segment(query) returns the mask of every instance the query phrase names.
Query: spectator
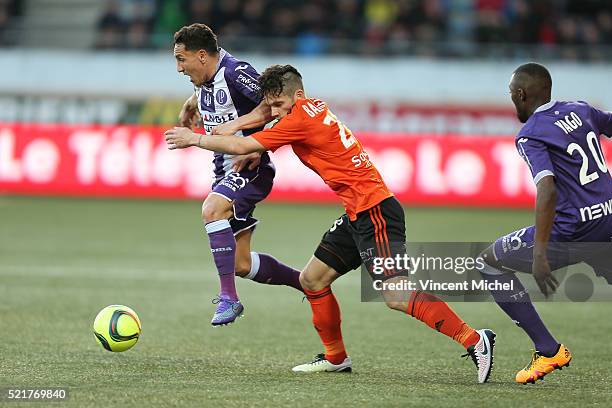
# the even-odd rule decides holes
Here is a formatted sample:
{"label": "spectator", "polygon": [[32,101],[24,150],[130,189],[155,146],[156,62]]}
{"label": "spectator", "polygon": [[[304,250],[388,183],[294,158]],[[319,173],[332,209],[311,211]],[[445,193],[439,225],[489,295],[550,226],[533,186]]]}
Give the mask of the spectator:
{"label": "spectator", "polygon": [[8,30],[9,19],[10,7],[10,2],[7,0],[2,0],[0,3],[0,46],[8,45],[9,41],[6,34]]}
{"label": "spectator", "polygon": [[127,30],[126,37],[126,47],[130,49],[137,50],[144,50],[152,48],[152,45],[150,41],[150,27],[149,23],[145,20],[138,20],[131,22]]}
{"label": "spectator", "polygon": [[189,24],[197,23],[212,24],[213,20],[213,5],[214,5],[212,0],[190,0],[188,7],[187,18]]}
{"label": "spectator", "polygon": [[240,0],[224,0],[219,2],[216,9],[214,14],[213,25],[211,28],[216,31],[220,31],[224,26],[232,24],[233,25],[242,24],[242,5]]}
{"label": "spectator", "polygon": [[109,1],[104,12],[99,20],[97,25],[98,35],[95,47],[101,49],[115,49],[123,47],[123,36],[125,28],[122,18],[120,17],[119,6],[116,1]]}
{"label": "spectator", "polygon": [[[385,53],[435,56],[439,55],[458,56],[466,53],[488,55],[522,55],[534,51],[540,55],[558,55],[569,59],[586,58],[601,59],[612,40],[612,2],[601,0],[462,0],[467,5],[456,8],[450,0],[311,0],[304,2],[289,0],[112,0],[98,22],[99,37],[96,46],[100,48],[132,48],[165,47],[170,43],[172,33],[186,23],[201,22],[208,24],[236,49],[284,52],[314,55],[330,52],[347,52]],[[472,41],[471,45],[453,49],[455,30],[451,31],[449,27],[455,27],[458,20],[462,26],[462,42]],[[0,0],[0,42],[7,25],[6,5],[16,0]],[[588,45],[589,51],[580,50],[580,45]],[[465,18],[466,11],[475,18]],[[477,44],[490,44],[490,47],[481,47]]]}
{"label": "spectator", "polygon": [[596,20],[597,24],[601,31],[601,40],[604,44],[608,44],[612,43],[612,11],[601,11],[597,13]]}
{"label": "spectator", "polygon": [[187,17],[185,13],[187,3],[185,1],[169,0],[161,0],[161,3],[159,7],[159,13],[155,22],[155,31],[152,42],[157,48],[164,48],[172,43],[172,36],[174,32],[187,23]]}
{"label": "spectator", "polygon": [[296,53],[303,55],[318,55],[324,53],[327,47],[326,32],[330,24],[326,21],[327,16],[324,5],[314,2],[303,4],[299,12],[301,19],[299,30],[296,40]]}
{"label": "spectator", "polygon": [[245,2],[243,5],[242,14],[246,30],[248,36],[253,37],[258,36],[260,37],[264,35],[269,26],[269,2],[265,0],[251,0]]}

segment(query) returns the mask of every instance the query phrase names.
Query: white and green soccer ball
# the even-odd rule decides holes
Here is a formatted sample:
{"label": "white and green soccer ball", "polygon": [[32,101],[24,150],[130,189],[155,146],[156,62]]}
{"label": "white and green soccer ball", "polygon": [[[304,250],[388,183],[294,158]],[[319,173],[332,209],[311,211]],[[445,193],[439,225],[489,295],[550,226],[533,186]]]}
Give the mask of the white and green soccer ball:
{"label": "white and green soccer ball", "polygon": [[141,325],[140,320],[136,313],[131,308],[121,305],[110,305],[101,310],[97,315],[94,321],[93,329],[96,340],[101,344],[104,349],[114,352],[120,352],[125,351],[133,347],[138,340],[141,333]]}

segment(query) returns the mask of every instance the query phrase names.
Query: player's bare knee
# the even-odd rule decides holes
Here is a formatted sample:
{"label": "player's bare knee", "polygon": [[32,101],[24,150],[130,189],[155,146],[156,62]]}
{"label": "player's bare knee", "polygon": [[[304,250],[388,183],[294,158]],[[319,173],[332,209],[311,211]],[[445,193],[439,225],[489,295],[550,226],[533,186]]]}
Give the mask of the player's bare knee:
{"label": "player's bare knee", "polygon": [[[408,301],[410,297],[411,293],[409,291],[401,290],[386,290],[382,292],[384,301],[388,308],[404,312],[408,309]],[[400,283],[403,278],[392,278],[387,282],[394,283]]]}
{"label": "player's bare knee", "polygon": [[312,289],[311,288],[311,281],[305,275],[303,271],[302,271],[299,276],[299,281],[302,287],[307,290],[314,290]]}
{"label": "player's bare knee", "polygon": [[202,208],[202,220],[206,223],[208,223],[219,220],[218,215],[218,211],[211,205],[204,205]]}
{"label": "player's bare knee", "polygon": [[235,274],[240,277],[244,277],[250,273],[251,265],[251,259],[249,255],[248,259],[236,259],[235,268]]}
{"label": "player's bare knee", "polygon": [[399,311],[404,312],[408,309],[408,303],[403,301],[395,300],[385,300],[385,302],[388,308]]}
{"label": "player's bare knee", "polygon": [[300,274],[299,279],[301,286],[306,290],[313,291],[317,291],[322,289],[326,287],[328,285],[323,282],[313,279],[306,274],[303,270]]}
{"label": "player's bare knee", "polygon": [[232,216],[231,211],[227,211],[225,208],[221,208],[217,205],[212,203],[205,203],[202,208],[202,218],[205,223],[208,223],[224,219],[228,219]]}

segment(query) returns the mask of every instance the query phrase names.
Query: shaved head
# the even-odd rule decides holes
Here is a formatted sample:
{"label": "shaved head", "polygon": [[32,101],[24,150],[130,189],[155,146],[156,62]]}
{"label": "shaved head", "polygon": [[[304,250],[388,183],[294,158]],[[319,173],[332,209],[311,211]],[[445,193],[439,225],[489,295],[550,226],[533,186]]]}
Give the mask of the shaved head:
{"label": "shaved head", "polygon": [[273,118],[282,118],[288,114],[298,99],[302,99],[306,97],[305,95],[302,77],[296,68],[290,65],[273,65],[266,69],[257,80],[260,87],[260,92],[266,104],[270,106]]}
{"label": "shaved head", "polygon": [[261,91],[260,91],[263,97],[284,95],[291,96],[298,90],[303,90],[304,88],[301,75],[296,68],[290,65],[274,65],[267,68],[261,75],[258,80]]}
{"label": "shaved head", "polygon": [[547,68],[540,64],[534,63],[528,63],[520,66],[513,72],[517,80],[517,84],[528,89],[547,91],[550,93],[552,88],[552,78]]}
{"label": "shaved head", "polygon": [[552,80],[551,76],[547,68],[540,64],[536,63],[528,63],[520,66],[513,72],[509,87],[512,100],[515,106],[519,120],[524,124],[537,108],[551,100]]}

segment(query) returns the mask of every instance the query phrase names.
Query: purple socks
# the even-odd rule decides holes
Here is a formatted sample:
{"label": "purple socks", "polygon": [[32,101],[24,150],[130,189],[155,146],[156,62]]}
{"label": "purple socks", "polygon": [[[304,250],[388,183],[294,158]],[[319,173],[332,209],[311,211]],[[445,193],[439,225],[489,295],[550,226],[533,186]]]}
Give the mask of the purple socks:
{"label": "purple socks", "polygon": [[301,292],[303,292],[303,290],[299,280],[300,271],[294,269],[280,262],[272,256],[267,254],[260,254],[255,252],[251,252],[251,271],[245,278],[264,284],[275,285],[284,285],[292,287]]}
{"label": "purple socks", "polygon": [[537,351],[544,356],[550,357],[556,354],[558,350],[559,344],[546,327],[534,307],[526,290],[518,278],[512,273],[505,273],[488,265],[481,271],[482,276],[490,282],[497,281],[501,283],[508,283],[513,282],[513,291],[491,291],[492,296],[500,307],[517,325],[523,329],[533,342]]}
{"label": "purple socks", "polygon": [[[205,224],[205,228],[208,235],[212,254],[217,268],[220,280],[220,297],[231,300],[238,300],[235,283],[235,265],[236,241],[228,220],[219,220]],[[303,292],[299,279],[300,272],[280,262],[271,255],[251,252],[251,270],[245,278],[261,283],[272,285],[284,285],[292,287],[299,291]]]}
{"label": "purple socks", "polygon": [[208,235],[212,254],[220,279],[220,291],[219,296],[225,299],[234,300],[238,300],[235,284],[235,262],[236,242],[228,220],[220,220],[205,224],[205,228]]}

